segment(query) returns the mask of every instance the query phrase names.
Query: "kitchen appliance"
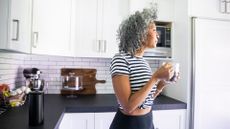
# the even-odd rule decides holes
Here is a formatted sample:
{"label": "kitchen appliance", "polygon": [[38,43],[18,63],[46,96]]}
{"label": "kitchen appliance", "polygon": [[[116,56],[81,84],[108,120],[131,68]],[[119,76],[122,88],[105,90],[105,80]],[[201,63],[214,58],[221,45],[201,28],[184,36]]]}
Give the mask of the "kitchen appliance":
{"label": "kitchen appliance", "polygon": [[192,50],[193,54],[192,67],[192,96],[191,100],[192,104],[191,125],[191,129],[230,129],[230,109],[230,85],[229,78],[230,68],[229,70],[230,62],[230,50],[229,52],[230,45],[229,40],[230,42],[230,20],[217,19],[199,18],[192,18],[193,32],[193,45]]}
{"label": "kitchen appliance", "polygon": [[39,69],[35,68],[27,68],[23,70],[24,77],[26,78],[26,86],[28,86],[31,90],[31,91],[28,96],[29,96],[29,124],[30,126],[34,126],[43,124],[44,118],[44,90],[43,92],[44,85],[44,80],[42,79],[40,79],[40,74],[42,73]]}
{"label": "kitchen appliance", "polygon": [[63,89],[76,90],[81,90],[83,87],[83,77],[78,75],[74,75],[76,74],[73,72],[69,72],[69,75],[63,76],[62,77],[62,83]]}
{"label": "kitchen appliance", "polygon": [[167,26],[156,26],[157,32],[159,36],[157,46],[158,47],[171,48],[171,28]]}
{"label": "kitchen appliance", "polygon": [[156,22],[156,26],[157,32],[159,36],[157,44],[157,47],[155,48],[150,49],[146,50],[143,56],[146,58],[171,58],[171,23],[169,22]]}
{"label": "kitchen appliance", "polygon": [[26,79],[26,86],[30,88],[32,91],[37,91],[35,90],[41,91],[43,90],[45,81],[43,80],[45,79],[40,79],[40,76],[42,72],[37,68],[27,68],[23,70],[23,74]]}
{"label": "kitchen appliance", "polygon": [[96,90],[95,85],[98,83],[105,83],[105,80],[97,80],[96,77],[97,70],[96,69],[86,68],[63,68],[61,69],[62,85],[61,94],[64,95],[82,94],[86,95],[91,94],[96,94]]}

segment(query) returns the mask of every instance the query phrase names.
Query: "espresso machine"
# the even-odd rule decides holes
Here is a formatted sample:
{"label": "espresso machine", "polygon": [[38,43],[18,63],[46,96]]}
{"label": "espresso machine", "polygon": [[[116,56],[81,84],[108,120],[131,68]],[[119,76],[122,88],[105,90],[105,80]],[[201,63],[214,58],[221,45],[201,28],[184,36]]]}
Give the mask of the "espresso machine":
{"label": "espresso machine", "polygon": [[29,94],[29,124],[30,126],[34,126],[43,124],[44,118],[44,90],[43,92],[44,84],[44,80],[40,78],[40,76],[42,72],[37,68],[27,68],[23,70],[23,74],[26,79],[26,86],[30,88],[31,90],[31,92]]}

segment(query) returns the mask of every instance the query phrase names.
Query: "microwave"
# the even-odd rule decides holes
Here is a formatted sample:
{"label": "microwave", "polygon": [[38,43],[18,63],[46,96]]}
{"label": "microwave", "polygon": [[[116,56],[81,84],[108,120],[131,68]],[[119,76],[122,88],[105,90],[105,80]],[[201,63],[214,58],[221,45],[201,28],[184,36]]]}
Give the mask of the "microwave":
{"label": "microwave", "polygon": [[156,48],[149,49],[145,51],[144,56],[146,58],[171,58],[171,30],[171,26],[167,25],[157,25],[156,27],[158,35],[159,35],[157,46]]}

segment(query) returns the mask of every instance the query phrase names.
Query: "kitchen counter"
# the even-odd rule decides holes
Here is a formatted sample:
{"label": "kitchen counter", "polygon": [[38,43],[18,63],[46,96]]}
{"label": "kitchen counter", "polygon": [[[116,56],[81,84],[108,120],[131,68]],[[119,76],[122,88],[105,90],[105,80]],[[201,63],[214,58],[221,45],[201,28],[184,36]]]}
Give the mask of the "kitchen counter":
{"label": "kitchen counter", "polygon": [[[28,103],[25,103],[23,106],[10,109],[4,113],[0,115],[0,129],[54,129],[59,120],[63,113],[70,112],[116,112],[117,108],[117,103],[115,95],[111,94],[102,94],[83,96],[79,96],[76,98],[67,98],[63,96],[56,94],[46,94],[44,100],[45,100],[44,105],[45,103],[44,112],[44,124],[40,126],[34,126],[36,127],[30,126],[28,124],[28,116],[29,118],[28,109]],[[154,110],[160,110],[181,109],[186,109],[187,107],[186,103],[164,96],[161,95],[156,98],[154,102],[153,109]]]}

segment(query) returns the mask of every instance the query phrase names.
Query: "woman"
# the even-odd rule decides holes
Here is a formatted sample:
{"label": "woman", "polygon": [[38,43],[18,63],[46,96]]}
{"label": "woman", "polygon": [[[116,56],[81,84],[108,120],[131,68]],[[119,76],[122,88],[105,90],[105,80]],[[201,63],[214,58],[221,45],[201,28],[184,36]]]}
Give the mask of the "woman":
{"label": "woman", "polygon": [[122,22],[118,31],[118,39],[120,40],[119,49],[119,54],[117,54],[113,57],[110,68],[112,78],[113,88],[119,104],[119,108],[115,116],[111,125],[110,124],[110,129],[154,129],[154,126],[152,120],[151,108],[153,103],[154,98],[162,91],[165,86],[164,81],[168,81],[173,75],[173,69],[171,64],[167,63],[163,65],[152,74],[151,69],[148,63],[143,58],[144,50],[150,48],[155,48],[157,43],[157,39],[158,35],[156,30],[156,26],[154,22],[156,18],[156,9],[145,9],[141,12],[137,12],[130,16],[126,20]]}

